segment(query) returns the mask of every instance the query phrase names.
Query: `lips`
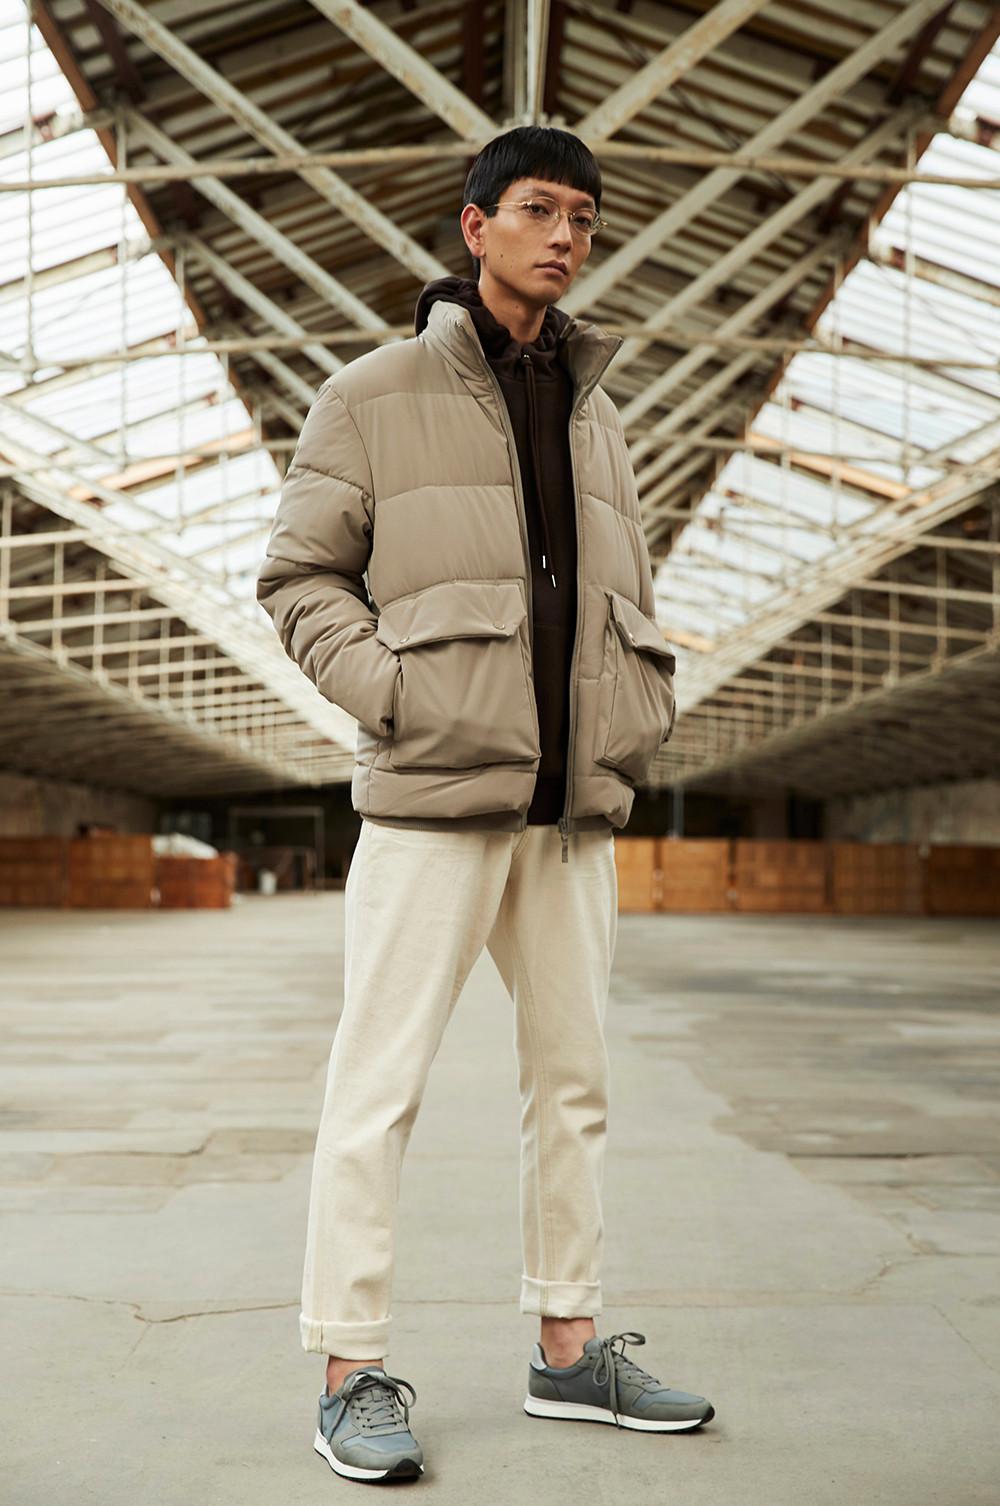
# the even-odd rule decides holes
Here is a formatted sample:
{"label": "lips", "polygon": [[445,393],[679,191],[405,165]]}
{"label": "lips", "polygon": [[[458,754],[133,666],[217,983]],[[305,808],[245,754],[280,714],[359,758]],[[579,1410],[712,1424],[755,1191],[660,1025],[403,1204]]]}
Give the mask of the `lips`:
{"label": "lips", "polygon": [[564,264],[557,262],[551,262],[553,263],[541,264],[540,269],[544,270],[556,271],[565,277],[567,269]]}

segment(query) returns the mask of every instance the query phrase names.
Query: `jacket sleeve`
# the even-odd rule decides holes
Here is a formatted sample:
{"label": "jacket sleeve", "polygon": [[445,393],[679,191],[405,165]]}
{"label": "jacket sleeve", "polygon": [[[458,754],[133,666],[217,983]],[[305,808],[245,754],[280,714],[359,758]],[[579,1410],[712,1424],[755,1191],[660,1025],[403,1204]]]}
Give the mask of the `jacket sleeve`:
{"label": "jacket sleeve", "polygon": [[[651,562],[643,524],[637,484],[633,467],[627,451],[627,442],[621,417],[616,405],[611,401],[608,406],[613,415],[613,424],[620,438],[625,454],[624,511],[636,526],[640,593],[639,607],[651,619],[655,622],[655,590]],[[677,710],[673,673],[664,670],[662,677],[666,683],[670,701],[669,724],[661,746],[669,740],[673,733]]]}
{"label": "jacket sleeve", "polygon": [[628,451],[624,427],[616,404],[609,399],[606,406],[612,425],[621,442],[623,457],[623,511],[634,525],[637,536],[637,552],[640,588],[639,607],[649,617],[655,620],[655,594],[651,562],[645,536],[637,485],[633,466]]}
{"label": "jacket sleeve", "polygon": [[374,529],[373,485],[367,452],[344,400],[334,387],[324,382],[307,416],[286,476],[256,588],[257,599],[271,617],[286,653],[298,664],[326,699],[338,705],[379,736],[391,732],[393,695],[400,660],[374,636],[376,623],[363,577],[370,555]]}

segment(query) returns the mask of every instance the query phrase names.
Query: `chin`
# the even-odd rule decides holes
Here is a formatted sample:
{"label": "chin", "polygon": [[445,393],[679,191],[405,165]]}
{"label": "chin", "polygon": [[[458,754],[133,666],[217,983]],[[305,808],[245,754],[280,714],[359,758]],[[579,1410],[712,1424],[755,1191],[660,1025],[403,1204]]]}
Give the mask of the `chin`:
{"label": "chin", "polygon": [[563,296],[573,280],[572,273],[561,279],[551,278],[539,272],[537,280],[532,287],[530,293],[526,291],[524,296],[535,299],[541,305],[556,303]]}

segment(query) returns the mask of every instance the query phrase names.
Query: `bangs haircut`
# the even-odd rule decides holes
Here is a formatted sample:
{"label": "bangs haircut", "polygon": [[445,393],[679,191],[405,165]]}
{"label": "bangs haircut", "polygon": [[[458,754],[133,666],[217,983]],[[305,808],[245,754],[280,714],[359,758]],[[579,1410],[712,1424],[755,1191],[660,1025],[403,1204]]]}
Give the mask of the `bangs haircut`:
{"label": "bangs haircut", "polygon": [[[591,195],[598,213],[601,206],[602,180],[598,163],[590,150],[577,136],[556,127],[529,125],[514,128],[490,140],[474,159],[465,183],[463,206],[472,203],[480,207],[497,203],[511,184],[522,179],[532,178],[563,185]],[[480,260],[473,256],[474,274],[477,280],[480,272]],[[488,217],[493,217],[496,210],[485,210]]]}

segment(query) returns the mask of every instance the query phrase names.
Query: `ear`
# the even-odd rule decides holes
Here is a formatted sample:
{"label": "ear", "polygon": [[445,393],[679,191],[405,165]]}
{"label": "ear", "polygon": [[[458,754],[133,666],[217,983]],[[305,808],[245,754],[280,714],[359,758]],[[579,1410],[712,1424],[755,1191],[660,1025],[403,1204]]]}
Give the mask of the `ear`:
{"label": "ear", "polygon": [[484,213],[477,205],[470,203],[463,208],[460,217],[460,225],[466,245],[473,257],[481,258],[484,248],[483,228],[486,218]]}

